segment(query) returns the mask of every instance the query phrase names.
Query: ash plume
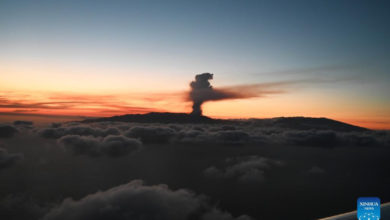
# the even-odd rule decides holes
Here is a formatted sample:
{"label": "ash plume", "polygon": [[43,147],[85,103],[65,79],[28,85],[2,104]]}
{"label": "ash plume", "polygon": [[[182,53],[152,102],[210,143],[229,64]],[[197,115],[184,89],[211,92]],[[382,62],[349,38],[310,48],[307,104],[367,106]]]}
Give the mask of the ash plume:
{"label": "ash plume", "polygon": [[213,93],[213,89],[209,81],[209,80],[213,79],[213,74],[207,73],[202,73],[204,74],[199,74],[195,76],[195,80],[190,83],[191,90],[190,94],[190,98],[193,102],[192,109],[193,109],[191,113],[193,115],[202,115],[202,111],[201,106],[208,98],[207,95]]}
{"label": "ash plume", "polygon": [[237,99],[259,97],[269,94],[281,93],[285,91],[276,88],[290,83],[288,82],[262,83],[257,84],[243,85],[232,86],[220,88],[213,88],[209,81],[213,79],[213,74],[209,73],[203,73],[195,76],[195,80],[190,83],[191,90],[187,99],[193,102],[191,114],[197,116],[202,115],[202,104],[207,101],[213,101],[231,99]]}

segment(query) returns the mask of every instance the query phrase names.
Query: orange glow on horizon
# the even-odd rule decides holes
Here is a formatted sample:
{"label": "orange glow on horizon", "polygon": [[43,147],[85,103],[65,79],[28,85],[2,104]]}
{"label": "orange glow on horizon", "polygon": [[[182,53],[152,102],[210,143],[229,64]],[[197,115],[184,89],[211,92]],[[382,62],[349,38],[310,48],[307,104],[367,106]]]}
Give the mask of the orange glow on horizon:
{"label": "orange glow on horizon", "polygon": [[[142,114],[152,112],[184,112],[189,113],[191,110],[191,103],[185,100],[185,92],[159,94],[155,93],[133,94],[104,94],[106,95],[48,92],[34,92],[27,94],[20,92],[0,92],[0,114],[4,122],[5,118],[13,119],[19,116],[46,116],[51,117],[54,122],[57,117],[68,117],[72,118],[77,117],[108,117],[117,115],[132,114]],[[363,127],[374,129],[390,129],[390,121],[386,115],[381,115],[367,110],[366,112],[356,111],[342,107],[335,102],[333,107],[327,103],[313,106],[309,105],[303,105],[303,103],[310,103],[311,101],[301,97],[292,95],[283,98],[277,97],[255,98],[239,100],[233,100],[213,102],[208,102],[203,105],[204,115],[215,118],[234,119],[286,117],[302,116],[307,117],[325,117]],[[285,100],[291,100],[287,104]],[[335,109],[338,111],[331,111]]]}

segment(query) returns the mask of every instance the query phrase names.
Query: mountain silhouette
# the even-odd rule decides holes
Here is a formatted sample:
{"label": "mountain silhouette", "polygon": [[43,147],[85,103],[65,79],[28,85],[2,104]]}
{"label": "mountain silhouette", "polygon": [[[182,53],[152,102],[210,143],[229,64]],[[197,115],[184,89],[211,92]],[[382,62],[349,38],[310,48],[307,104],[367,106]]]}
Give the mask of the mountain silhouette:
{"label": "mountain silhouette", "polygon": [[197,115],[182,113],[176,113],[162,112],[164,113],[156,112],[153,112],[145,114],[130,114],[118,116],[84,120],[83,122],[98,122],[109,121],[126,122],[149,123],[220,123],[224,120],[214,119],[210,118],[206,116]]}
{"label": "mountain silhouette", "polygon": [[369,129],[326,118],[296,117],[282,117],[266,119],[216,119],[205,116],[182,113],[155,112],[144,114],[129,114],[117,116],[89,119],[82,121],[83,123],[100,122],[123,122],[146,123],[161,123],[165,124],[169,123],[188,124],[221,124],[236,125],[249,123],[256,127],[271,127],[285,129],[310,130],[310,129],[323,130],[346,131],[344,132],[355,131],[368,131]]}
{"label": "mountain silhouette", "polygon": [[315,129],[318,130],[327,130],[342,131],[346,132],[353,131],[359,132],[364,131],[368,131],[369,129],[349,124],[331,119],[320,117],[322,118],[302,117],[277,117],[279,118],[263,119],[253,119],[253,123],[258,126],[262,126],[265,127],[269,126],[288,129],[305,130]]}

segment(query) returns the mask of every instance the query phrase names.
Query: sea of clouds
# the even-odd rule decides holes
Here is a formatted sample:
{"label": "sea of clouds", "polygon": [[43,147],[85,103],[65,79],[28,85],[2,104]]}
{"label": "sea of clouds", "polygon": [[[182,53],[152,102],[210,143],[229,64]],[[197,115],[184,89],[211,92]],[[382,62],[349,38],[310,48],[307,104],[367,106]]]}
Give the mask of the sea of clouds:
{"label": "sea of clouds", "polygon": [[253,120],[232,122],[228,124],[167,124],[108,122],[82,123],[78,122],[56,123],[46,126],[34,126],[33,122],[23,121],[0,125],[0,219],[68,219],[112,219],[116,220],[133,219],[145,220],[164,219],[240,219],[312,219],[354,209],[356,197],[368,195],[379,196],[384,201],[390,200],[390,159],[390,133],[386,131],[363,130],[359,131],[343,131],[332,129],[289,128],[269,125],[263,127]]}

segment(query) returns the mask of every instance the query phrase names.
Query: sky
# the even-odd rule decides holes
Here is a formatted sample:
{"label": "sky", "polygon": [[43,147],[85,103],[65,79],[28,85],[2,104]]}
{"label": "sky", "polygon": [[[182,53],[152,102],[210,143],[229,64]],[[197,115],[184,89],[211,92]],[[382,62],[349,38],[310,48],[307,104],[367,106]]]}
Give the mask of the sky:
{"label": "sky", "polygon": [[272,85],[272,92],[260,90],[258,95],[248,98],[206,102],[203,106],[204,115],[220,118],[263,118],[288,116],[326,117],[361,126],[378,129],[390,129],[390,39],[389,4],[385,1],[129,1],[12,1],[0,0],[0,118],[4,120],[41,115],[53,118],[80,116],[94,117],[157,111],[191,112],[191,104],[187,98],[191,82],[198,73],[209,72],[214,74],[214,79],[210,81],[214,88]]}

